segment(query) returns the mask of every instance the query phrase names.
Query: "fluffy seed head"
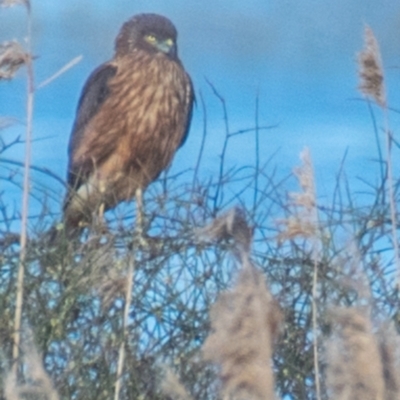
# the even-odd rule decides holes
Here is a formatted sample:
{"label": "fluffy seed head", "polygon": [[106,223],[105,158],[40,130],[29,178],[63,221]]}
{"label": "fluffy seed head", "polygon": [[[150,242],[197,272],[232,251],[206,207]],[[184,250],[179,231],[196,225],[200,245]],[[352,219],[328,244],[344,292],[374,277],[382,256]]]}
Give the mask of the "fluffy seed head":
{"label": "fluffy seed head", "polygon": [[370,27],[366,25],[364,36],[364,49],[358,54],[359,74],[360,83],[359,85],[359,89],[362,94],[375,100],[378,105],[385,107],[386,105],[386,96],[384,82],[384,76],[379,45],[374,33]]}

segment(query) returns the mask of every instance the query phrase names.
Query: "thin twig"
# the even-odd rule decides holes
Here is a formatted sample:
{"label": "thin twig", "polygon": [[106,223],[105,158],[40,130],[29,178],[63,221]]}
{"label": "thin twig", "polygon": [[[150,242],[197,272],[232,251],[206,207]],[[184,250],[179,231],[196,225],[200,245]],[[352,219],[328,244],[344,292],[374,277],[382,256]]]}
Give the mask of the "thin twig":
{"label": "thin twig", "polygon": [[376,120],[371,103],[367,97],[367,102],[368,108],[373,126],[375,139],[378,153],[379,165],[380,165],[381,181],[384,182],[386,175],[385,176],[384,165],[384,161],[380,142],[379,137],[379,131]]}
{"label": "thin twig", "polygon": [[317,300],[318,292],[317,288],[318,284],[318,255],[317,240],[315,237],[313,247],[313,274],[312,297],[312,315],[313,337],[313,356],[315,376],[316,395],[318,400],[322,399],[321,398],[321,393],[319,371],[318,348],[318,320],[317,322],[318,315]]}
{"label": "thin twig", "polygon": [[397,286],[400,287],[400,263],[399,248],[397,230],[397,215],[395,193],[394,187],[393,168],[391,153],[392,147],[392,134],[389,127],[389,121],[388,110],[386,106],[383,106],[384,123],[384,127],[386,139],[387,165],[387,173],[388,181],[387,179],[389,194],[389,199],[391,219],[392,236],[392,240],[394,249],[394,257],[398,275]]}
{"label": "thin twig", "polygon": [[315,235],[311,238],[312,248],[313,270],[312,299],[312,319],[313,341],[313,355],[315,379],[316,394],[317,400],[321,400],[320,375],[319,366],[318,335],[318,309],[317,305],[318,291],[318,267],[320,259],[320,253],[319,224],[318,211],[316,199],[316,193],[314,169],[312,164],[311,157],[307,151],[305,157],[305,165],[309,164],[310,181],[311,185],[310,189],[313,200],[313,205],[310,211],[313,215],[312,216],[315,226]]}
{"label": "thin twig", "polygon": [[207,110],[202,93],[200,91],[200,98],[202,106],[203,114],[203,131],[201,143],[199,152],[196,164],[194,171],[192,187],[192,193],[194,193],[195,185],[198,175],[198,173],[200,166],[205,145],[206,138],[207,134]]}
{"label": "thin twig", "polygon": [[42,82],[37,86],[37,90],[38,89],[42,88],[50,83],[56,79],[70,69],[81,61],[83,57],[82,55],[76,57],[70,61],[54,74]]}
{"label": "thin twig", "polygon": [[278,127],[279,125],[280,124],[276,124],[272,125],[260,126],[250,128],[242,129],[232,132],[229,133],[229,137],[232,137],[245,134],[250,132],[254,132],[257,130],[260,132],[266,130],[270,130]]}
{"label": "thin twig", "polygon": [[[54,179],[60,183],[63,187],[67,187],[67,185],[64,179],[59,176],[49,169],[45,167],[41,167],[33,165],[30,165],[30,169],[44,174]],[[24,164],[19,161],[5,158],[2,157],[1,160],[2,163],[10,164],[18,166],[23,166]]]}
{"label": "thin twig", "polygon": [[254,177],[255,182],[253,202],[253,214],[255,214],[256,210],[257,202],[258,188],[259,174],[260,160],[259,137],[259,93],[257,92],[256,100],[255,121],[255,175],[255,179]]}
{"label": "thin twig", "polygon": [[229,124],[228,115],[225,98],[221,96],[213,84],[207,79],[206,80],[211,88],[214,94],[220,101],[223,109],[223,116],[225,127],[225,138],[222,151],[220,157],[221,161],[220,162],[219,176],[218,183],[214,199],[214,213],[218,212],[217,211],[218,203],[219,196],[221,195],[221,204],[223,201],[223,192],[221,191],[223,179],[224,174],[225,160],[228,144],[230,137],[230,131]]}

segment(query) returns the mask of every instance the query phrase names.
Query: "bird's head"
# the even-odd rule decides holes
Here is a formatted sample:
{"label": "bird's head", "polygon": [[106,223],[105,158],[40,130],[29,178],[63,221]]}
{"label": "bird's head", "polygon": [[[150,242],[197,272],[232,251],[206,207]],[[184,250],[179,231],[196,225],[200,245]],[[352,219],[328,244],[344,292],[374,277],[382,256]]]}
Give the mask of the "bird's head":
{"label": "bird's head", "polygon": [[161,52],[174,59],[177,59],[177,32],[175,27],[170,20],[162,16],[155,14],[140,14],[133,17],[123,25],[117,37],[115,47],[117,55],[125,55],[137,49],[141,49],[153,53]]}

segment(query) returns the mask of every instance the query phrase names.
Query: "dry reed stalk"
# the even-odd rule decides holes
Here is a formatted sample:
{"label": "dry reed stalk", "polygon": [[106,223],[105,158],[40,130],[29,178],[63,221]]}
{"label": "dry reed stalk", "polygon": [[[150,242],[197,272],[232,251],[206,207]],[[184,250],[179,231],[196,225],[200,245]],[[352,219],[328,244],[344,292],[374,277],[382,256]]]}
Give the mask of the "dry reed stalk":
{"label": "dry reed stalk", "polygon": [[127,273],[127,277],[125,299],[124,311],[123,318],[123,327],[122,338],[119,350],[115,387],[114,400],[118,400],[120,394],[122,378],[123,371],[125,358],[125,350],[126,340],[128,336],[129,312],[132,299],[133,282],[135,269],[135,261],[134,256],[130,256],[128,262],[129,264]]}
{"label": "dry reed stalk", "polygon": [[333,312],[333,319],[334,325],[332,338],[328,341],[327,348],[327,384],[328,390],[331,394],[331,398],[337,400],[384,400],[384,382],[382,365],[378,343],[373,333],[369,319],[359,310],[354,308],[350,309],[338,309]]}
{"label": "dry reed stalk", "polygon": [[302,165],[293,171],[296,176],[301,188],[301,192],[297,193],[291,193],[290,197],[296,211],[294,216],[282,221],[278,222],[285,227],[278,237],[279,241],[291,239],[300,236],[310,240],[313,264],[313,277],[311,305],[312,310],[313,348],[316,397],[320,400],[321,396],[318,343],[318,310],[317,306],[318,290],[318,266],[321,256],[318,211],[316,197],[316,193],[314,171],[310,153],[307,147],[300,154]]}
{"label": "dry reed stalk", "polygon": [[24,277],[25,271],[26,252],[27,240],[27,229],[29,202],[30,180],[31,151],[33,119],[34,93],[34,76],[32,54],[32,19],[31,8],[27,7],[28,14],[27,17],[27,34],[26,43],[28,56],[26,57],[27,79],[27,102],[26,143],[24,165],[23,191],[22,200],[21,232],[20,241],[20,253],[17,280],[16,295],[15,318],[14,323],[13,364],[12,371],[17,381],[18,361],[20,349],[21,333],[21,326],[23,302]]}
{"label": "dry reed stalk", "polygon": [[15,41],[7,42],[0,44],[0,80],[8,80],[13,78],[20,67],[26,64],[27,70],[27,113],[26,136],[26,143],[24,167],[24,183],[22,203],[22,224],[20,240],[20,259],[17,278],[16,299],[14,330],[13,357],[12,377],[10,381],[14,382],[11,386],[17,383],[18,358],[19,356],[20,336],[23,296],[24,267],[27,236],[26,232],[27,228],[27,222],[29,191],[29,174],[30,160],[33,106],[33,95],[34,89],[32,60],[31,53],[31,22],[30,5],[28,1],[8,0],[1,0],[0,6],[5,7],[10,7],[19,4],[23,4],[27,6],[28,14],[27,31],[27,45],[28,51],[26,52],[19,43]]}
{"label": "dry reed stalk", "polygon": [[32,20],[31,5],[29,0],[0,0],[0,6],[6,7],[10,7],[21,4],[27,7],[27,22],[26,51],[16,42],[8,42],[0,45],[0,79],[11,79],[15,74],[19,67],[25,64],[27,72],[26,127],[26,142],[24,162],[23,185],[21,216],[20,252],[16,288],[16,300],[14,326],[13,355],[13,362],[12,371],[17,382],[18,364],[18,360],[20,351],[21,333],[21,326],[23,303],[24,281],[27,240],[30,182],[31,152],[33,121],[33,113],[35,88],[32,49]]}
{"label": "dry reed stalk", "polygon": [[400,254],[397,230],[397,214],[393,173],[393,165],[391,156],[393,140],[392,133],[390,129],[386,90],[384,82],[384,73],[379,44],[371,28],[366,25],[364,36],[364,49],[358,54],[359,74],[360,83],[359,88],[362,94],[373,99],[382,108],[384,123],[384,129],[386,141],[387,186],[388,185],[393,245],[394,249],[394,257],[398,275],[397,286],[400,287]]}
{"label": "dry reed stalk", "polygon": [[213,332],[207,339],[203,347],[204,358],[219,365],[223,396],[230,399],[274,399],[274,378],[272,368],[272,344],[277,333],[280,320],[280,314],[265,284],[263,275],[253,266],[245,263],[240,272],[237,283],[232,290],[221,294],[211,311],[211,324]]}
{"label": "dry reed stalk", "polygon": [[[126,342],[129,332],[128,333],[129,317],[129,312],[132,300],[133,283],[136,265],[135,254],[129,254],[128,259],[127,284],[126,285],[125,301],[123,319],[123,328],[122,339],[119,350],[114,396],[114,400],[119,400],[125,357],[125,348]],[[135,194],[136,202],[136,220],[134,232],[134,240],[137,244],[136,252],[140,250],[144,240],[144,217],[143,194],[142,189],[137,189]]]}

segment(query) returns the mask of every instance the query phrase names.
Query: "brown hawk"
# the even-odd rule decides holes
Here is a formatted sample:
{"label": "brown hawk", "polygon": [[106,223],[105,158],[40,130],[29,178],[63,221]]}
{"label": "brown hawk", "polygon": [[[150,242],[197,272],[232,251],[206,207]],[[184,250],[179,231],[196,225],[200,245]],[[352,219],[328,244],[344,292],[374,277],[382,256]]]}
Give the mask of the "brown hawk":
{"label": "brown hawk", "polygon": [[64,220],[67,229],[73,229],[91,221],[94,212],[100,208],[106,210],[133,198],[137,189],[145,189],[169,165],[176,151],[186,140],[190,123],[194,98],[191,80],[180,62],[177,52],[177,31],[173,24],[165,17],[154,14],[141,14],[133,17],[123,25],[115,41],[115,54],[112,60],[101,65],[92,73],[85,84],[78,104],[76,116],[69,143],[68,190],[64,205]]}

